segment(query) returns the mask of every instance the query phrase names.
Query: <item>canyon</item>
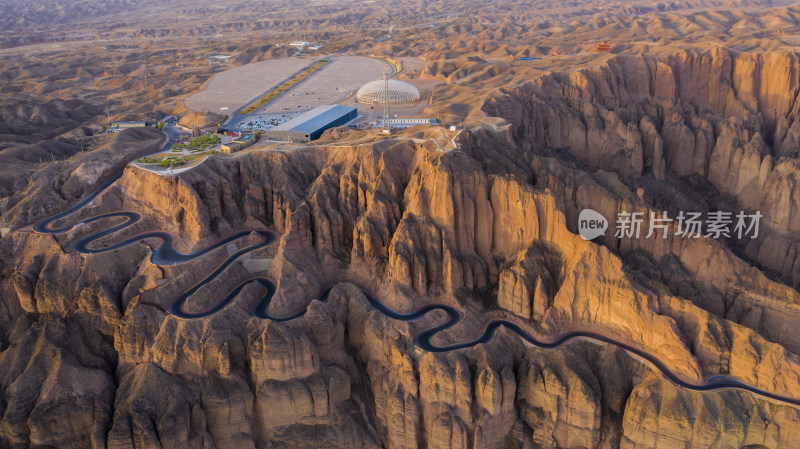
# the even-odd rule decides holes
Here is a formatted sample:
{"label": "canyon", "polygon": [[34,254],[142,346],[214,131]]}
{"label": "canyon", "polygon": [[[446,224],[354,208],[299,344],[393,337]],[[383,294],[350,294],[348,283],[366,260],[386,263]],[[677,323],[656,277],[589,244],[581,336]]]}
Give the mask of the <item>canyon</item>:
{"label": "canyon", "polygon": [[[581,338],[555,349],[542,349],[501,327],[490,341],[454,351],[428,351],[419,345],[420,334],[448,321],[442,309],[413,320],[393,319],[375,307],[370,297],[401,314],[438,303],[460,313],[459,323],[431,337],[436,347],[478,339],[492,320],[505,320],[546,342],[571,331],[595,332],[652,355],[682,379],[698,385],[724,375],[776,395],[800,400],[800,237],[797,175],[800,144],[800,56],[777,43],[800,26],[798,7],[768,2],[678,2],[665,11],[643,10],[609,18],[587,6],[580,14],[551,13],[543,43],[564,26],[578,35],[625,21],[654,30],[670,21],[686,35],[660,34],[669,44],[645,51],[639,44],[623,44],[613,53],[590,56],[580,47],[568,57],[523,65],[500,56],[526,44],[512,42],[492,48],[519,25],[507,18],[525,2],[512,2],[506,11],[487,7],[486,19],[507,20],[481,45],[490,27],[477,18],[431,27],[446,39],[407,49],[427,64],[420,76],[442,81],[425,113],[460,117],[453,151],[441,151],[424,130],[410,129],[376,140],[345,130],[331,130],[314,144],[278,152],[258,145],[246,153],[214,156],[191,170],[164,176],[127,163],[157,150],[165,136],[154,129],[132,129],[111,135],[93,135],[86,123],[106,113],[93,102],[99,85],[82,85],[86,100],[48,102],[35,110],[19,106],[32,91],[0,101],[0,223],[0,447],[119,448],[293,448],[300,447],[449,448],[793,448],[800,433],[800,407],[736,388],[697,392],[676,385],[645,359],[617,346]],[[647,230],[650,213],[725,210],[763,213],[756,238],[682,238],[671,222],[665,238],[616,238],[619,212],[642,212]],[[255,278],[269,279],[275,288],[268,312],[278,320],[254,316],[266,285],[249,281],[221,311],[200,319],[182,319],[169,312],[174,300],[201,283],[182,308],[195,315],[212,308],[235,287]],[[116,248],[115,244],[152,230],[172,234],[176,250],[187,253],[215,247],[201,257],[179,264],[155,264],[150,261],[160,242],[152,238]],[[89,222],[90,217],[122,211],[134,213],[141,219],[90,244],[108,250],[88,255],[76,251],[76,242],[123,222],[119,216]],[[594,209],[610,221],[605,235],[587,242],[578,233],[578,216],[583,209]],[[71,207],[103,185],[93,201],[52,225],[80,224],[57,234],[34,232],[34,224]],[[206,284],[206,277],[235,254],[260,243],[265,232],[275,233],[276,241],[246,252]],[[788,24],[780,37],[753,34],[767,24]],[[714,44],[725,28],[716,23],[741,23],[723,45]],[[200,85],[200,77],[186,77],[175,92],[188,92]],[[331,33],[351,20],[332,11]],[[390,42],[371,49],[396,55]],[[380,20],[366,14],[364,21],[380,30]],[[690,41],[697,28],[707,30],[698,43]],[[163,85],[143,95],[156,100]],[[746,48],[753,39],[763,39],[763,47]],[[36,134],[27,128],[40,116]],[[544,43],[536,55],[554,51]],[[5,77],[16,86],[13,69]]]}

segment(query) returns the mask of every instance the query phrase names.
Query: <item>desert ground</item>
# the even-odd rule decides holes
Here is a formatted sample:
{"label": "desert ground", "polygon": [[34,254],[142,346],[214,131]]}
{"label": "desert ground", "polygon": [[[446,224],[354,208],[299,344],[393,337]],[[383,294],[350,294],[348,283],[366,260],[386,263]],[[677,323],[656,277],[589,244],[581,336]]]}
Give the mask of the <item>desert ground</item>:
{"label": "desert ground", "polygon": [[[0,3],[0,447],[115,448],[626,448],[795,448],[800,434],[800,186],[800,7],[797,2],[764,0],[594,1],[513,0],[509,1],[269,2],[36,0]],[[366,108],[340,96],[381,75],[389,62],[424,94],[421,102],[393,107],[393,115],[437,118],[439,125],[395,129],[389,136],[367,126],[330,128],[319,140],[301,144],[261,140],[241,152],[209,155],[203,162],[174,172],[143,169],[130,162],[161,152],[170,137],[153,126],[106,133],[114,122],[178,119],[177,127],[212,127],[314,61],[328,58],[355,64],[331,64],[264,108],[277,112],[308,92],[320,92],[304,106],[334,102]],[[688,237],[680,213],[708,215],[731,212],[731,233]],[[581,217],[587,208],[608,219],[607,229],[591,240],[583,239]],[[760,217],[759,228],[738,237],[735,214]],[[641,214],[642,234],[627,234],[619,214]],[[318,50],[290,47],[298,39],[322,44]]]}

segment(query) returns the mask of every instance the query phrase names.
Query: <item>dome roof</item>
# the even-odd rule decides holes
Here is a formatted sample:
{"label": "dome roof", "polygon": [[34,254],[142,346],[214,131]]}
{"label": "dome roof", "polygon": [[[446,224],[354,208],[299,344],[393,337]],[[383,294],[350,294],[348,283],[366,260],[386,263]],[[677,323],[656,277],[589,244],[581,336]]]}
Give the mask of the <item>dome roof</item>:
{"label": "dome roof", "polygon": [[[390,79],[388,82],[388,104],[395,104],[410,103],[420,100],[420,92],[416,87],[409,83],[397,80]],[[366,84],[359,89],[356,96],[358,102],[368,104],[383,104],[387,102],[386,93],[385,80],[376,80]]]}

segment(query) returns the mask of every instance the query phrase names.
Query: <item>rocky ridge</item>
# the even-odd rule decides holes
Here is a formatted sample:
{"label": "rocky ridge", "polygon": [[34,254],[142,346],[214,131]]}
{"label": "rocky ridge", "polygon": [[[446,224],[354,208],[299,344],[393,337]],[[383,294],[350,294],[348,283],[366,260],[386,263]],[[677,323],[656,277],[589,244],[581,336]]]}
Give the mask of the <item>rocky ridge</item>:
{"label": "rocky ridge", "polygon": [[[145,223],[179,234],[190,248],[198,248],[241,229],[274,229],[282,235],[276,247],[255,256],[274,258],[267,273],[278,287],[273,309],[277,315],[309,308],[302,318],[284,323],[255,319],[250,314],[261,292],[249,287],[227,309],[207,320],[181,321],[163,312],[173,298],[208,272],[220,256],[162,270],[147,263],[151,249],[145,243],[85,258],[68,251],[70,241],[91,231],[85,227],[56,238],[15,231],[0,240],[3,304],[0,325],[0,439],[6,444],[69,447],[394,447],[605,447],[610,448],[791,447],[800,428],[800,410],[737,391],[698,393],[678,389],[647,365],[616,348],[580,342],[552,352],[531,348],[509,332],[473,349],[441,354],[418,351],[412,338],[442,318],[433,315],[413,324],[392,320],[370,307],[362,287],[396,310],[406,311],[437,301],[465,310],[464,322],[436,338],[442,343],[474,338],[488,318],[505,317],[545,336],[576,328],[595,329],[648,350],[689,380],[727,374],[770,391],[791,395],[800,390],[800,362],[794,329],[799,306],[793,270],[766,271],[775,251],[758,251],[772,234],[794,241],[791,222],[772,212],[754,249],[707,238],[586,242],[574,233],[578,211],[588,206],[612,217],[616,212],[729,206],[784,212],[770,201],[793,197],[790,184],[797,86],[790,84],[796,56],[749,57],[721,52],[706,54],[680,53],[667,60],[620,57],[597,71],[548,75],[486,103],[484,111],[509,121],[504,130],[463,132],[459,151],[444,153],[401,139],[335,149],[310,148],[288,153],[255,152],[235,159],[214,159],[179,176],[163,177],[131,167],[80,216],[116,209],[147,211]],[[252,274],[236,264],[205,294],[212,298]],[[748,86],[736,81],[747,67],[770,82]],[[330,284],[337,284],[325,303],[312,299]],[[721,80],[698,80],[697,73],[720,73]],[[763,181],[760,175],[765,159],[771,158]],[[708,194],[707,185],[726,195]]]}

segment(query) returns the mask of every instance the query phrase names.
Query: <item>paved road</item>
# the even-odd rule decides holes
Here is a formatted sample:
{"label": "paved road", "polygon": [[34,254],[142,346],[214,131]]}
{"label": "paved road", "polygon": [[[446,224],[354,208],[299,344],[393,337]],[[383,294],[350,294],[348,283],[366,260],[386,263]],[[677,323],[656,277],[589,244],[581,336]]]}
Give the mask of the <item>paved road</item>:
{"label": "paved road", "polygon": [[162,131],[167,135],[170,140],[168,144],[165,148],[165,150],[170,148],[173,144],[180,140],[180,127],[175,123],[166,123]]}
{"label": "paved road", "polygon": [[[487,323],[482,334],[475,339],[447,345],[437,345],[431,341],[436,335],[458,324],[462,318],[461,312],[450,306],[439,304],[428,305],[409,313],[396,312],[368,293],[364,292],[372,307],[390,318],[403,321],[416,321],[436,310],[444,311],[448,317],[446,321],[422,332],[415,337],[415,345],[423,350],[431,352],[447,352],[471,348],[479,344],[485,344],[493,340],[498,329],[503,328],[514,333],[530,344],[542,349],[557,349],[571,342],[581,339],[616,346],[647,361],[674,385],[689,390],[703,392],[732,389],[742,390],[777,402],[800,407],[800,399],[776,394],[750,385],[728,376],[718,375],[699,382],[686,380],[674,373],[654,355],[626,343],[595,332],[585,331],[567,332],[550,341],[539,340],[515,323],[505,320],[493,320]],[[276,321],[286,321],[298,318],[305,314],[306,309],[287,317],[279,317],[269,314],[269,303],[275,291],[275,285],[262,278],[248,280],[236,288],[236,293],[247,284],[251,282],[257,282],[266,287],[266,292],[253,314],[259,317]],[[327,300],[331,287],[327,287],[317,300],[323,302]]]}
{"label": "paved road", "polygon": [[[95,254],[114,250],[147,239],[155,239],[160,241],[151,258],[153,264],[161,266],[189,262],[245,236],[256,233],[261,237],[260,241],[249,245],[230,255],[207,276],[178,297],[168,309],[169,313],[180,319],[195,319],[208,317],[224,309],[244,287],[251,283],[258,283],[266,290],[253,312],[254,316],[275,321],[288,321],[304,316],[306,308],[290,316],[280,317],[269,314],[270,303],[275,291],[275,286],[269,278],[255,277],[240,283],[214,306],[202,312],[185,312],[183,307],[190,296],[221,274],[230,264],[243,255],[272,244],[277,238],[273,232],[260,230],[240,232],[203,249],[187,254],[178,251],[173,247],[174,237],[165,231],[154,231],[143,233],[103,248],[91,248],[92,243],[126,228],[141,220],[140,213],[128,211],[105,213],[58,227],[52,225],[85,207],[120,177],[120,173],[68,210],[36,223],[33,227],[34,232],[45,234],[60,234],[70,230],[79,224],[91,223],[108,219],[125,218],[122,223],[103,229],[74,243],[70,248],[82,254]],[[604,344],[616,346],[648,362],[666,378],[678,387],[700,392],[731,389],[746,391],[764,398],[790,405],[800,407],[800,398],[789,397],[773,393],[744,383],[728,376],[718,375],[699,382],[687,380],[672,372],[666,364],[650,353],[619,340],[595,332],[585,331],[576,331],[565,333],[550,341],[540,340],[515,323],[507,320],[493,320],[487,323],[482,334],[475,339],[446,345],[438,345],[432,342],[436,335],[458,324],[462,318],[461,312],[453,307],[441,304],[428,305],[408,313],[394,311],[374,297],[364,292],[372,307],[392,319],[404,321],[415,321],[436,310],[444,311],[448,320],[418,334],[415,339],[416,346],[429,352],[445,352],[465,349],[492,341],[498,329],[502,328],[514,333],[533,346],[544,349],[555,349],[578,339],[584,339]],[[327,287],[318,298],[322,302],[327,300],[332,287]]]}
{"label": "paved road", "polygon": [[175,123],[169,123],[164,125],[163,131],[172,141],[176,141],[180,139],[180,132],[179,128]]}

